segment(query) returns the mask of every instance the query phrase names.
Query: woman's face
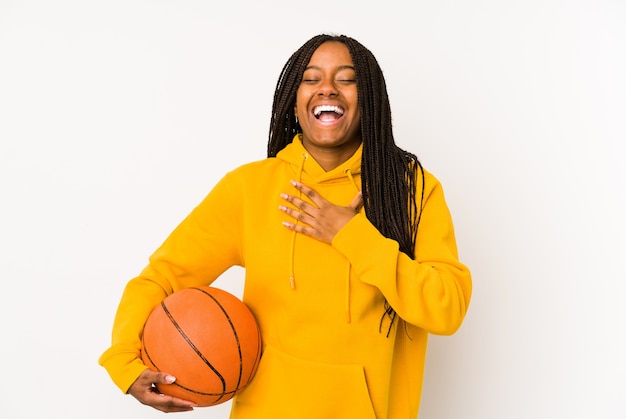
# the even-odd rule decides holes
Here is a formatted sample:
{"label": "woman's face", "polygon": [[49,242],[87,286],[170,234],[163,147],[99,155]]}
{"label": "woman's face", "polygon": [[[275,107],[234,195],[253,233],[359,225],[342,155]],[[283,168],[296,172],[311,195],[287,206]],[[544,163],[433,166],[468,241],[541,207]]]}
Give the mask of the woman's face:
{"label": "woman's face", "polygon": [[343,43],[331,41],[321,44],[313,54],[303,74],[303,78],[297,92],[295,111],[303,132],[303,144],[315,157],[315,153],[338,153],[346,159],[350,157],[359,146],[361,141],[360,130],[360,115],[359,111],[355,69],[348,49]]}

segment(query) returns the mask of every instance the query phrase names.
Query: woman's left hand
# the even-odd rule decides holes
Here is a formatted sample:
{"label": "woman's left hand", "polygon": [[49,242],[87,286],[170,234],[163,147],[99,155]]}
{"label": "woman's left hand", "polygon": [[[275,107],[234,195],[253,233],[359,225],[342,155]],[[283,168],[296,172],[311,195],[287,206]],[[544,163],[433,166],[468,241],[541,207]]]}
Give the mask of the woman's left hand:
{"label": "woman's left hand", "polygon": [[314,238],[326,243],[330,244],[335,236],[358,212],[363,203],[361,192],[358,192],[350,204],[345,207],[333,204],[324,198],[314,190],[299,182],[291,181],[291,184],[304,195],[309,198],[314,205],[297,197],[285,193],[281,194],[281,198],[292,204],[294,208],[281,205],[279,209],[296,220],[304,224],[289,222],[283,222],[283,225],[289,229]]}

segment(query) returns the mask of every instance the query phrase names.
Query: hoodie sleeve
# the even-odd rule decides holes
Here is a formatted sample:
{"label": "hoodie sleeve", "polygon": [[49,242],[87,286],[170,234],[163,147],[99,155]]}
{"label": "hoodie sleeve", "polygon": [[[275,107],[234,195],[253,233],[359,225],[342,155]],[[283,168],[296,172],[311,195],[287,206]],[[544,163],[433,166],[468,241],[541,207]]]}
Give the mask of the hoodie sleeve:
{"label": "hoodie sleeve", "polygon": [[98,361],[107,371],[117,386],[125,393],[143,371],[147,368],[140,359],[141,335],[144,324],[152,310],[158,304],[168,295],[183,288],[210,284],[229,267],[242,264],[238,215],[241,211],[241,206],[235,200],[236,194],[232,193],[232,186],[227,174],[207,196],[177,227],[149,259],[149,263],[141,273],[127,283],[117,310],[113,325],[111,346],[101,356]]}
{"label": "hoodie sleeve", "polygon": [[402,319],[433,334],[446,335],[452,334],[460,327],[469,305],[472,288],[471,276],[467,267],[459,261],[452,220],[444,196],[441,184],[430,174],[426,173],[423,210],[417,237],[415,256],[414,260],[399,250],[399,244],[394,240],[384,237],[366,217],[363,213],[358,214],[335,236],[332,245],[348,259],[360,280],[378,288],[391,306]]}

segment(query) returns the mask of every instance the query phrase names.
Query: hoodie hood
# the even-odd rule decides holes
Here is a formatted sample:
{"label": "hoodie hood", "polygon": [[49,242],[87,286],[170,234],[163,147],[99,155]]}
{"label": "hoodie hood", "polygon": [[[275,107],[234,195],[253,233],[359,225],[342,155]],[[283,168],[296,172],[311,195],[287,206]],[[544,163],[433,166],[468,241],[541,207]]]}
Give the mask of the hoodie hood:
{"label": "hoodie hood", "polygon": [[329,171],[325,171],[316,160],[311,157],[309,153],[304,147],[302,143],[302,134],[297,134],[291,143],[278,153],[276,157],[289,163],[292,167],[297,180],[311,185],[337,181],[341,182],[346,181],[352,182],[355,186],[355,193],[360,189],[360,185],[357,185],[352,176],[361,174],[362,143],[351,157],[337,167]]}

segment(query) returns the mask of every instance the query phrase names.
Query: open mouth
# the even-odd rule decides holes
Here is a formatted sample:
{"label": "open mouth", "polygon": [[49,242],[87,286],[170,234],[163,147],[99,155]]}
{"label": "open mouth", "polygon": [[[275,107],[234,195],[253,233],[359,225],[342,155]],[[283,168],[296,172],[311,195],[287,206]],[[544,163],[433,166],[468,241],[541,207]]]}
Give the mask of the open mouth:
{"label": "open mouth", "polygon": [[333,121],[338,119],[342,117],[344,113],[344,109],[338,106],[334,105],[323,105],[317,106],[313,109],[313,114],[318,120],[326,122],[327,121]]}

